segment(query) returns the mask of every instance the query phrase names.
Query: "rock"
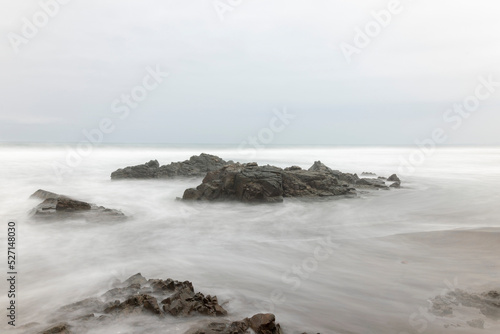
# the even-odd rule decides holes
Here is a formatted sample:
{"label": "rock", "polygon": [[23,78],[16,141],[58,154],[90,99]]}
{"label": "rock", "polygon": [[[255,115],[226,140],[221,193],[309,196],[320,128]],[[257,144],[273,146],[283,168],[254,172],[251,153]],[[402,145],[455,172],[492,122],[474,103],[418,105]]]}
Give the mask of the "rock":
{"label": "rock", "polygon": [[376,173],[370,172],[362,172],[361,175],[364,176],[370,176],[375,177],[376,175]]}
{"label": "rock", "polygon": [[226,166],[218,170],[207,173],[201,184],[195,189],[192,188],[185,191],[183,198],[185,200],[236,200],[244,202],[279,202],[283,201],[283,190],[281,174],[282,170],[276,167],[248,165],[235,164]]}
{"label": "rock", "polygon": [[398,182],[401,183],[401,181],[397,175],[396,174],[392,174],[387,180],[388,181]]}
{"label": "rock", "polygon": [[302,170],[302,168],[298,166],[290,166],[292,167],[288,167],[283,170],[287,171],[293,171]]}
{"label": "rock", "polygon": [[110,209],[85,202],[73,199],[67,196],[54,193],[39,189],[29,197],[34,198],[43,199],[43,201],[31,211],[31,215],[36,218],[57,219],[71,217],[69,218],[101,219],[122,219],[126,217],[121,211]]}
{"label": "rock", "polygon": [[191,286],[186,286],[172,296],[162,301],[164,311],[174,316],[182,316],[184,317],[192,315],[195,313],[212,316],[222,316],[227,315],[227,311],[221,307],[218,303],[217,297],[209,295],[205,297],[202,293],[195,293]]}
{"label": "rock", "polygon": [[484,329],[484,323],[485,323],[483,319],[474,319],[466,322],[471,327],[480,329]]}
{"label": "rock", "polygon": [[390,186],[390,187],[395,188],[400,188],[400,183],[398,182],[393,182]]}
{"label": "rock", "polygon": [[359,178],[356,174],[347,173],[343,173],[337,170],[333,170],[325,165],[319,161],[317,161],[307,170],[313,172],[318,172],[327,174],[331,174],[339,180],[350,184],[354,184]]}
{"label": "rock", "polygon": [[129,278],[125,281],[123,283],[124,286],[129,286],[134,284],[138,284],[141,285],[147,283],[147,279],[140,274],[142,273],[137,273]]}
{"label": "rock", "polygon": [[47,329],[41,332],[41,334],[71,334],[70,327],[67,323],[60,323]]}
{"label": "rock", "polygon": [[139,313],[149,314],[160,315],[161,313],[157,300],[153,297],[149,295],[144,294],[142,295],[135,295],[128,298],[128,299],[121,303],[118,302],[108,307],[104,311],[104,313],[111,314],[127,315],[132,314],[141,314]]}
{"label": "rock", "polygon": [[227,164],[232,164],[232,161],[226,161],[216,156],[203,153],[198,156],[192,156],[190,159],[183,162],[174,162],[168,165],[160,166],[157,160],[151,160],[150,162],[140,165],[128,167],[114,171],[111,175],[111,179],[156,179],[182,177],[202,177],[208,172],[219,169],[220,168]]}
{"label": "rock", "polygon": [[389,189],[383,180],[379,179],[369,178],[363,178],[356,181],[356,183],[357,186],[365,186],[373,188],[384,189]]}
{"label": "rock", "polygon": [[257,314],[250,318],[247,318],[241,321],[229,322],[230,321],[220,322],[213,322],[199,328],[187,332],[186,334],[249,334],[251,329],[254,334],[283,334],[280,325],[275,323],[275,318],[274,314]]}
{"label": "rock", "polygon": [[257,334],[282,334],[281,330],[280,325],[275,323],[275,314],[258,314],[247,320],[247,324],[248,322],[250,328]]}
{"label": "rock", "polygon": [[499,292],[494,290],[484,293],[479,294],[475,293],[470,293],[464,290],[456,289],[457,290],[450,291],[444,295],[440,295],[431,300],[432,302],[431,312],[440,316],[449,315],[453,314],[454,308],[462,305],[466,307],[477,308],[485,317],[495,320],[500,319],[500,296]]}
{"label": "rock", "polygon": [[192,188],[185,190],[183,200],[235,200],[248,203],[273,203],[282,202],[284,197],[304,197],[311,198],[355,194],[354,189],[339,181],[337,177],[326,169],[317,164],[315,169],[306,171],[301,169],[291,168],[285,170],[272,166],[258,166],[254,164],[235,164],[226,166],[218,170],[207,173],[201,184],[196,189]]}
{"label": "rock", "polygon": [[294,171],[285,171],[282,173],[283,191],[283,197],[296,197],[303,198],[326,197],[345,195],[356,195],[355,189],[340,181],[337,177],[330,173],[315,172],[300,170],[296,170]]}
{"label": "rock", "polygon": [[248,330],[249,326],[245,321],[238,321],[234,322],[212,322],[199,328],[196,328],[189,331],[185,334],[249,334]]}

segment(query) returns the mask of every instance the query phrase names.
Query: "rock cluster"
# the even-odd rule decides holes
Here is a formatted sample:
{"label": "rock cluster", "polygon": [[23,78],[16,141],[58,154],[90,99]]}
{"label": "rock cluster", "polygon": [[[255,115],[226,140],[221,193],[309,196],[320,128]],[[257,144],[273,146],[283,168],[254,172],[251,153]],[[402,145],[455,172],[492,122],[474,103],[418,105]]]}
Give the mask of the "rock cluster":
{"label": "rock cluster", "polygon": [[228,162],[216,156],[203,153],[198,156],[193,156],[188,160],[181,162],[175,162],[161,166],[157,160],[152,160],[142,165],[131,166],[114,171],[111,175],[111,179],[115,180],[120,179],[156,179],[182,177],[203,177],[206,173],[220,168],[227,164],[231,164],[232,160]]}
{"label": "rock cluster", "polygon": [[[180,317],[203,316],[214,317],[227,316],[227,311],[219,304],[216,296],[205,295],[195,291],[191,282],[182,282],[169,279],[152,279],[148,280],[138,273],[97,298],[90,298],[68,305],[64,306],[57,311],[52,325],[38,333],[45,334],[68,334],[85,332],[90,328],[107,322],[116,321],[134,315],[147,315],[157,317],[161,319],[168,316]],[[225,318],[221,320],[207,323],[197,326],[188,331],[189,334],[251,334],[250,329],[256,334],[283,334],[280,325],[275,322],[275,316],[271,314],[257,314],[250,318],[246,318],[240,321],[230,321]]]}
{"label": "rock cluster", "polygon": [[282,202],[285,197],[312,198],[319,198],[337,196],[351,196],[356,195],[356,188],[389,189],[384,180],[376,178],[359,178],[356,174],[344,173],[331,169],[318,160],[307,171],[295,165],[284,169],[273,166],[259,166],[255,163],[225,165],[217,170],[208,172],[200,185],[196,188],[187,189],[183,195],[183,200],[206,200],[210,201],[221,200],[235,200],[250,203],[271,203]]}
{"label": "rock cluster", "polygon": [[94,219],[120,219],[125,218],[125,215],[120,211],[99,206],[85,202],[73,199],[67,196],[54,193],[39,189],[29,197],[31,198],[44,200],[31,211],[31,215],[36,218],[57,219],[67,217]]}

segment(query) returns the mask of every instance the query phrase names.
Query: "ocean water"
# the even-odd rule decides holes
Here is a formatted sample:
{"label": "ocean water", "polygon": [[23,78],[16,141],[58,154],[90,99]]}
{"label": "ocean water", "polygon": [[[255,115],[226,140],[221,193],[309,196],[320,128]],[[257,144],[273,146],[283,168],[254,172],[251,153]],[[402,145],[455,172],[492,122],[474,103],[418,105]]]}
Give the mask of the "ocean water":
{"label": "ocean water", "polygon": [[[438,148],[411,172],[399,173],[400,157],[407,158],[416,148],[318,147],[267,148],[254,153],[226,147],[110,146],[96,147],[61,176],[53,167],[64,165],[72,146],[2,145],[0,149],[0,202],[2,271],[6,277],[7,221],[16,221],[18,229],[17,325],[33,322],[48,324],[59,307],[86,298],[100,295],[109,289],[116,279],[123,280],[139,272],[148,278],[169,278],[192,281],[197,291],[217,296],[234,321],[262,312],[273,312],[286,333],[499,333],[500,325],[471,308],[462,308],[451,317],[435,317],[427,311],[431,298],[457,288],[473,292],[481,292],[500,287],[500,205],[500,148]],[[358,198],[312,201],[288,199],[277,205],[246,205],[239,203],[185,203],[177,200],[186,188],[198,186],[202,179],[110,181],[110,173],[116,169],[157,159],[162,164],[184,160],[203,152],[217,155],[227,160],[308,168],[317,160],[344,172],[373,172],[384,177],[398,172],[402,180],[402,188],[361,193]],[[130,219],[120,222],[89,222],[79,219],[40,223],[29,219],[28,211],[40,202],[28,197],[39,188],[123,211]],[[76,330],[85,333],[183,333],[201,318],[156,320],[132,317],[118,323]],[[4,311],[8,304],[6,279],[1,279],[0,306]],[[484,319],[484,329],[471,328],[466,322],[473,319]],[[0,330],[10,330],[4,315]]]}

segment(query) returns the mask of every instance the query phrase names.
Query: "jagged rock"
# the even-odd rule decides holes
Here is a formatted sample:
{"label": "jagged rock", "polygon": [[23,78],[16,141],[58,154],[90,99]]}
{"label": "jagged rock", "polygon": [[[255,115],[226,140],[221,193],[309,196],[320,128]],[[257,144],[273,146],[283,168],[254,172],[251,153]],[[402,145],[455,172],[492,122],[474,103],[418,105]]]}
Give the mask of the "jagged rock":
{"label": "jagged rock", "polygon": [[186,286],[172,296],[162,301],[164,311],[174,316],[182,316],[184,317],[189,316],[195,313],[212,316],[222,316],[227,315],[227,311],[218,304],[217,296],[205,296],[201,293],[195,293],[191,286]]}
{"label": "jagged rock", "polygon": [[71,334],[70,327],[67,323],[60,323],[47,329],[39,333],[42,334]]}
{"label": "jagged rock", "polygon": [[247,320],[247,324],[248,322],[250,328],[257,334],[282,334],[282,329],[281,331],[280,325],[275,323],[275,314],[258,314]]}
{"label": "jagged rock", "polygon": [[397,175],[396,174],[392,174],[388,179],[387,177],[387,181],[390,181],[397,182],[401,183],[401,181]]}
{"label": "jagged rock", "polygon": [[231,161],[226,162],[226,161],[216,156],[203,153],[198,156],[193,156],[188,160],[181,162],[174,162],[168,165],[160,166],[157,160],[152,160],[149,162],[142,165],[132,166],[116,170],[111,175],[111,179],[152,179],[163,178],[186,177],[202,177],[208,172],[218,169],[227,164],[234,163]]}
{"label": "jagged rock", "polygon": [[85,202],[73,199],[67,196],[54,193],[40,189],[30,196],[30,198],[34,198],[43,199],[43,201],[31,211],[31,215],[36,218],[43,218],[52,219],[69,217],[93,219],[99,219],[103,218],[110,219],[120,219],[125,218],[125,215],[120,211],[99,206]]}
{"label": "jagged rock", "polygon": [[129,298],[121,303],[118,302],[108,307],[104,311],[104,313],[111,314],[127,315],[132,314],[138,314],[142,313],[160,315],[161,313],[157,300],[153,297],[149,295],[144,294],[142,295],[135,295]]}
{"label": "jagged rock", "polygon": [[124,286],[129,286],[134,284],[138,284],[141,285],[147,283],[147,279],[140,274],[142,273],[137,273],[129,278],[125,281],[123,283]]}
{"label": "jagged rock", "polygon": [[193,329],[187,332],[186,334],[247,334],[249,333],[248,329],[249,327],[246,321],[237,321],[235,322],[213,322],[199,328]]}
{"label": "jagged rock", "polygon": [[307,171],[295,168],[286,170],[272,166],[261,166],[253,164],[236,164],[225,166],[218,170],[207,173],[201,184],[196,189],[192,188],[188,189],[184,192],[183,199],[188,200],[236,200],[249,203],[261,202],[273,203],[282,202],[284,197],[322,197],[355,194],[354,189],[347,184],[340,182],[336,176],[318,165],[312,170]]}
{"label": "jagged rock", "polygon": [[275,322],[275,314],[257,314],[250,318],[247,318],[241,321],[231,322],[228,321],[224,322],[213,322],[200,328],[189,331],[185,334],[249,334],[251,329],[254,334],[283,334],[280,325]]}
{"label": "jagged rock", "polygon": [[333,170],[325,165],[320,161],[316,161],[308,170],[312,172],[318,172],[323,173],[330,174],[337,178],[340,181],[345,182],[351,184],[355,184],[355,182],[360,179],[359,178],[357,174],[345,173],[343,173],[337,170]]}

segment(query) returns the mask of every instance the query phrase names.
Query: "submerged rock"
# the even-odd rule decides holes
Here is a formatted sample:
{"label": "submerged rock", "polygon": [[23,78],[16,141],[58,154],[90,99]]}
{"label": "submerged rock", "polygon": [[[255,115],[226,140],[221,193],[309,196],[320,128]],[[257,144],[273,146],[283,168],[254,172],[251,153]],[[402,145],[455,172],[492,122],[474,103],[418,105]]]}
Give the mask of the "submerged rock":
{"label": "submerged rock", "polygon": [[54,193],[40,189],[33,193],[29,198],[40,199],[44,200],[31,211],[31,215],[36,218],[55,219],[70,217],[73,218],[100,219],[122,219],[126,217],[121,211],[107,208],[93,204],[73,199],[67,196]]}
{"label": "submerged rock", "polygon": [[61,324],[54,325],[47,329],[42,331],[40,334],[71,334],[70,328],[72,328],[66,323],[59,323]]}
{"label": "submerged rock", "polygon": [[198,156],[193,156],[188,160],[181,162],[175,162],[162,166],[161,167],[157,160],[152,160],[142,165],[132,166],[116,170],[111,175],[111,179],[115,180],[120,179],[154,179],[182,177],[202,177],[208,172],[218,169],[227,164],[231,164],[232,160],[228,162],[216,156],[203,153]]}
{"label": "submerged rock", "polygon": [[[453,316],[455,309],[463,306],[478,309],[480,313],[484,315],[487,318],[494,320],[500,320],[500,295],[499,291],[494,290],[482,293],[472,293],[459,289],[454,289],[456,290],[450,291],[445,294],[437,296],[431,300],[432,304],[430,311],[435,315],[443,317],[446,316]],[[473,327],[480,324],[476,319],[472,319],[469,325]]]}

